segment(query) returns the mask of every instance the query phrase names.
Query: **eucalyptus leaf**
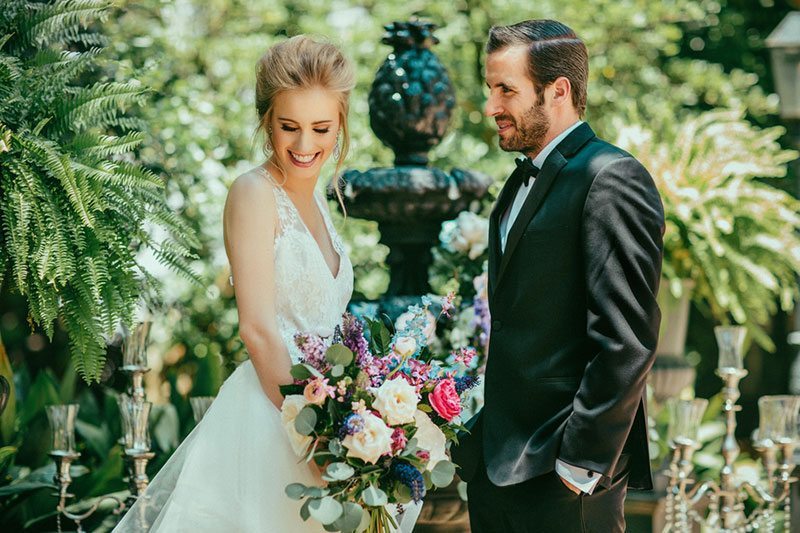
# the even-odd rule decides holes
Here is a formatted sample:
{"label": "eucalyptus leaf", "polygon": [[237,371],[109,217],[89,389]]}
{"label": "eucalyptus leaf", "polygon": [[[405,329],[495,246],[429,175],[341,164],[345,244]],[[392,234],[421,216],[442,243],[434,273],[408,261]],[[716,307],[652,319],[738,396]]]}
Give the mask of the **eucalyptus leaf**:
{"label": "eucalyptus leaf", "polygon": [[312,499],[309,508],[310,515],[316,520],[325,525],[331,524],[343,514],[343,508],[340,502],[339,502],[330,496],[326,496],[319,499]]}
{"label": "eucalyptus leaf", "polygon": [[451,462],[446,460],[442,460],[435,465],[431,472],[431,482],[436,486],[440,488],[448,486],[452,483],[455,473],[455,465]]}
{"label": "eucalyptus leaf", "polygon": [[309,496],[311,498],[321,498],[328,495],[331,491],[329,489],[320,487],[306,487],[306,496]]}
{"label": "eucalyptus leaf", "polygon": [[362,498],[367,505],[373,507],[378,507],[386,505],[388,502],[388,497],[384,491],[374,485],[370,484],[362,493]]}
{"label": "eucalyptus leaf", "polygon": [[290,370],[290,374],[296,379],[300,380],[304,380],[308,379],[312,377],[320,378],[324,378],[323,374],[316,369],[309,365],[305,364],[295,364]]}
{"label": "eucalyptus leaf", "polygon": [[292,483],[285,488],[285,492],[289,498],[295,500],[299,500],[303,498],[306,492],[306,486],[302,484],[298,483]]}
{"label": "eucalyptus leaf", "polygon": [[305,501],[301,507],[300,511],[300,515],[303,520],[303,521],[307,521],[310,516],[310,512],[309,510],[310,502],[313,500],[310,498],[305,500]]}
{"label": "eucalyptus leaf", "polygon": [[312,407],[304,407],[298,414],[295,420],[295,430],[302,435],[311,435],[314,431],[317,421],[317,413]]}
{"label": "eucalyptus leaf", "polygon": [[337,364],[331,369],[331,373],[332,377],[337,377],[335,378],[341,377],[344,373],[345,369],[343,365],[339,364]]}
{"label": "eucalyptus leaf", "polygon": [[339,439],[333,439],[328,443],[328,448],[331,453],[336,456],[340,456],[343,451],[343,447]]}
{"label": "eucalyptus leaf", "polygon": [[311,372],[307,366],[303,364],[296,364],[291,367],[290,372],[291,376],[296,380],[305,380],[311,378],[313,374]]}
{"label": "eucalyptus leaf", "polygon": [[333,531],[340,531],[344,533],[351,533],[357,530],[359,527],[365,514],[366,514],[363,508],[359,505],[353,502],[343,502],[343,514],[335,521],[330,525],[334,528]]}
{"label": "eucalyptus leaf", "polygon": [[349,465],[345,463],[339,462],[335,462],[337,463],[332,463],[327,467],[326,472],[327,476],[328,476],[334,480],[341,481],[345,480],[351,477],[355,474],[354,468]]}
{"label": "eucalyptus leaf", "polygon": [[348,348],[342,344],[337,343],[328,348],[325,355],[326,360],[333,365],[341,365],[345,367],[351,364],[354,358],[353,352]]}

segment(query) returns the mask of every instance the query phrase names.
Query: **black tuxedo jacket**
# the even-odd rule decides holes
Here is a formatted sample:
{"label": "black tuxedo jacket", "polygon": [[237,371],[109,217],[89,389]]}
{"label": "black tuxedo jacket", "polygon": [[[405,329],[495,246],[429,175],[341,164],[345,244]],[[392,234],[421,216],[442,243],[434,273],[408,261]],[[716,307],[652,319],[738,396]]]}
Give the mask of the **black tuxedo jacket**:
{"label": "black tuxedo jacket", "polygon": [[492,321],[488,361],[485,377],[485,406],[468,425],[472,430],[453,451],[454,461],[461,466],[461,478],[468,482],[483,459],[489,479],[497,486],[513,485],[554,470],[556,459],[601,474],[600,485],[608,485],[623,451],[630,455],[630,488],[652,489],[648,450],[645,380],[654,358],[660,320],[656,297],[661,268],[664,216],[659,194],[649,173],[631,154],[597,138],[586,122],[571,132],[547,157],[508,235],[505,253],[500,250],[498,226],[516,191],[502,190],[490,219],[489,302]]}

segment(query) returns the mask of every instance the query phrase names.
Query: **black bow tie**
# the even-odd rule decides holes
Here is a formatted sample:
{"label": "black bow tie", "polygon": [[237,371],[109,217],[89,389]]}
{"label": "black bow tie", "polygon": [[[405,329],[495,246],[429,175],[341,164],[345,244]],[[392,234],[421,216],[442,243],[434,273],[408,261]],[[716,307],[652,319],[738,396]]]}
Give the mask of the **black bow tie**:
{"label": "black bow tie", "polygon": [[540,169],[534,165],[529,157],[525,157],[514,160],[517,167],[513,173],[512,176],[522,184],[528,186],[530,179],[536,177]]}

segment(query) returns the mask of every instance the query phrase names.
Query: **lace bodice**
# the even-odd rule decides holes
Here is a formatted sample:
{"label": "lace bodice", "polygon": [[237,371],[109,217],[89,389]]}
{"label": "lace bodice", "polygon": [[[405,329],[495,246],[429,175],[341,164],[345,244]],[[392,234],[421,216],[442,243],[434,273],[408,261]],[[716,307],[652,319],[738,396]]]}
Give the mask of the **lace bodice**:
{"label": "lace bodice", "polygon": [[275,302],[279,328],[294,364],[299,361],[300,353],[294,343],[294,335],[299,332],[314,333],[325,336],[333,335],[333,328],[341,322],[341,318],[351,297],[353,288],[353,270],[342,241],[334,227],[324,198],[315,191],[314,197],[321,212],[333,246],[339,258],[339,270],[334,277],[319,246],[301,218],[294,204],[285,191],[265,169],[259,167],[260,171],[272,186],[276,201],[279,221],[279,227],[274,241],[275,253]]}

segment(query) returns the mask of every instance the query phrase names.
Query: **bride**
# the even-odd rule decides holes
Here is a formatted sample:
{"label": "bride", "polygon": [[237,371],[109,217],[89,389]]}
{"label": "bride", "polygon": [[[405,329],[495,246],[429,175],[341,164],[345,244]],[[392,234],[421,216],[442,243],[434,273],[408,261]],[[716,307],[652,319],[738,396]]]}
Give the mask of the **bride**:
{"label": "bride", "polygon": [[[353,67],[336,46],[299,35],[268,49],[257,65],[256,104],[261,129],[266,133],[267,162],[238,177],[230,188],[224,212],[224,237],[235,289],[241,337],[250,355],[223,384],[217,397],[201,421],[155,477],[145,494],[129,511],[114,531],[320,533],[323,527],[312,519],[304,522],[299,515],[300,503],[287,497],[284,490],[289,483],[323,484],[316,464],[303,462],[293,451],[281,422],[279,385],[291,383],[290,367],[301,356],[292,339],[297,331],[329,335],[340,320],[353,290],[353,269],[341,241],[334,228],[324,198],[315,190],[322,165],[333,155],[339,171],[347,152],[349,139],[346,119],[354,80]],[[418,509],[411,509],[401,519],[401,530],[410,532]]]}

